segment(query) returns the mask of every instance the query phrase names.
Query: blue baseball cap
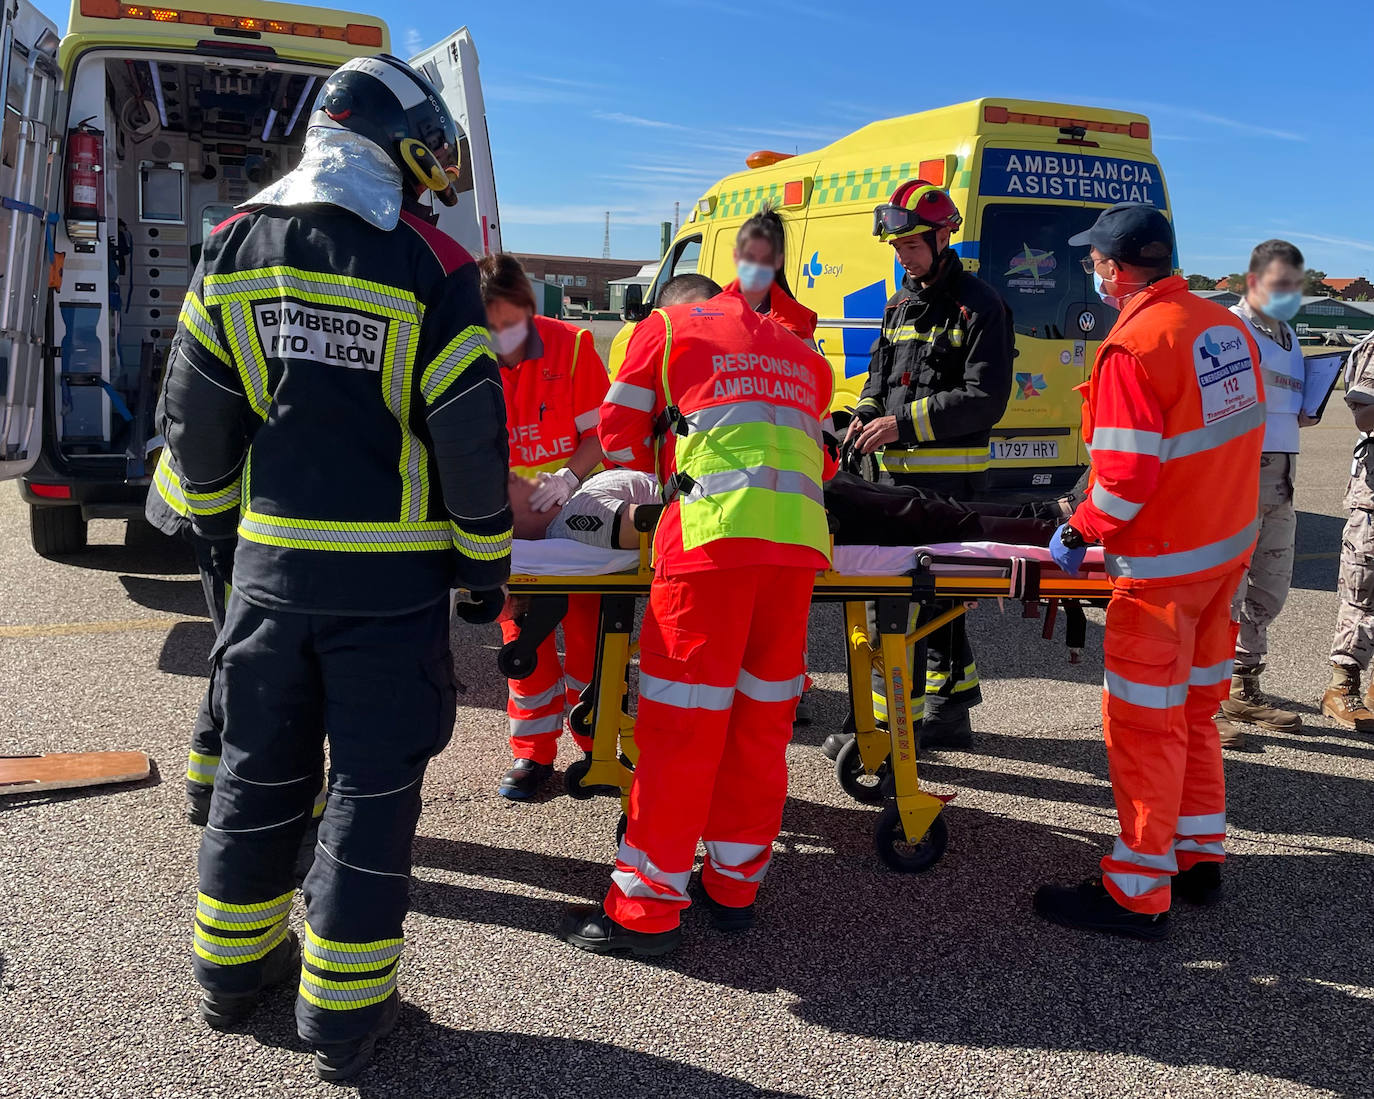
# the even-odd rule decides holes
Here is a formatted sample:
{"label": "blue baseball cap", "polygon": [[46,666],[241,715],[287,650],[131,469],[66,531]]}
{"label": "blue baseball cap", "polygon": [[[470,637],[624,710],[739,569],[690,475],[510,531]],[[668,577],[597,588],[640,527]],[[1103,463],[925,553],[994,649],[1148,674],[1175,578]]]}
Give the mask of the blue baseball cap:
{"label": "blue baseball cap", "polygon": [[1106,258],[1128,265],[1140,267],[1157,267],[1172,256],[1174,248],[1173,230],[1167,218],[1153,205],[1138,203],[1120,203],[1103,210],[1089,229],[1070,238],[1068,244],[1075,247],[1087,245],[1097,249]]}

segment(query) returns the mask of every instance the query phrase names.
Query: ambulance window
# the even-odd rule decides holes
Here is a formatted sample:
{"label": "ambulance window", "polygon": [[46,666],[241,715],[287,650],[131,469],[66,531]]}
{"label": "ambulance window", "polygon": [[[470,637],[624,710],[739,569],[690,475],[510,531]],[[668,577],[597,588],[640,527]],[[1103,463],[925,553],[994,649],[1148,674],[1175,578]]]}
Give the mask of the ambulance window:
{"label": "ambulance window", "polygon": [[1085,274],[1079,261],[1088,251],[1086,246],[1071,248],[1066,240],[1091,225],[1100,211],[1094,208],[1041,204],[992,204],[983,209],[979,248],[979,275],[996,289],[1010,307],[1017,335],[1043,339],[1097,340],[1104,337],[1117,315],[1095,294],[1091,275]]}
{"label": "ambulance window", "polygon": [[667,261],[662,265],[648,297],[650,304],[657,301],[659,292],[666,283],[678,275],[691,274],[698,271],[702,245],[702,237],[699,235],[677,242]]}

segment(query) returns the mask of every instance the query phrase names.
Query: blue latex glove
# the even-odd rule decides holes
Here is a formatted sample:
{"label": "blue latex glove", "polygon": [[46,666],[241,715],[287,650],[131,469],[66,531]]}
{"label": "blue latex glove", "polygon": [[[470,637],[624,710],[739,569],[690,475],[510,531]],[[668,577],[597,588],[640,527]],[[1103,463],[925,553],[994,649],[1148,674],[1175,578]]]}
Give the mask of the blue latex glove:
{"label": "blue latex glove", "polygon": [[1071,549],[1063,545],[1062,536],[1066,523],[1057,529],[1052,537],[1049,547],[1052,558],[1062,571],[1069,575],[1074,577],[1078,576],[1087,551],[1087,546]]}

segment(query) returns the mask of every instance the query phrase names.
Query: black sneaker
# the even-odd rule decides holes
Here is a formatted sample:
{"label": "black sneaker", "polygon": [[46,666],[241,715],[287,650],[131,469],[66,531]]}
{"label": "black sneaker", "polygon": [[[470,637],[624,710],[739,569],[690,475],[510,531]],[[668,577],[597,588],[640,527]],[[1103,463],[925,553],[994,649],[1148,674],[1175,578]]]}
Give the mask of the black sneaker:
{"label": "black sneaker", "polygon": [[710,913],[711,926],[717,930],[730,933],[747,931],[753,927],[755,922],[755,904],[741,907],[724,905],[712,898],[705,886],[700,874],[695,874],[689,885],[689,894],[696,901],[704,904]]}
{"label": "black sneaker", "polygon": [[204,828],[207,824],[210,806],[214,786],[187,780],[186,785],[186,815],[189,823],[196,827]]}
{"label": "black sneaker", "polygon": [[814,720],[814,708],[804,693],[797,703],[794,715],[793,726],[810,726]]}
{"label": "black sneaker", "polygon": [[1151,915],[1132,912],[1119,904],[1107,891],[1100,879],[1092,878],[1077,886],[1044,885],[1037,890],[1033,902],[1034,911],[1043,918],[1058,925],[1078,929],[1098,931],[1148,941],[1159,941],[1166,937],[1168,930],[1168,912]]}
{"label": "black sneaker", "polygon": [[376,1026],[367,1036],[351,1041],[321,1045],[315,1048],[314,1059],[317,1076],[321,1081],[336,1082],[350,1079],[362,1071],[371,1061],[377,1041],[386,1036],[394,1029],[399,1015],[400,1001],[399,994],[394,991],[382,1005],[382,1013]]}
{"label": "black sneaker", "polygon": [[520,759],[502,778],[498,791],[501,796],[511,800],[526,800],[535,797],[552,776],[554,772],[553,764],[540,764],[528,759]]}
{"label": "black sneaker", "polygon": [[840,752],[846,744],[854,739],[855,734],[851,732],[836,732],[828,735],[824,740],[821,747],[822,753],[828,758],[833,761],[837,759]]}
{"label": "black sneaker", "polygon": [[1178,873],[1174,878],[1172,884],[1172,893],[1189,903],[1200,906],[1209,906],[1219,902],[1221,895],[1221,863],[1214,861],[1204,861],[1196,864],[1188,870]]}
{"label": "black sneaker", "polygon": [[204,991],[200,1003],[200,1013],[207,1025],[216,1030],[230,1029],[248,1016],[254,1009],[265,991],[290,979],[297,979],[300,971],[300,947],[295,933],[289,930],[286,936],[265,958],[259,987],[253,991],[234,993]]}
{"label": "black sneaker", "polygon": [[560,938],[579,949],[598,954],[629,951],[638,957],[652,957],[666,954],[677,948],[681,939],[681,927],[658,933],[637,932],[620,925],[608,916],[603,908],[583,905],[569,907],[563,919],[559,934]]}
{"label": "black sneaker", "polygon": [[973,743],[973,733],[969,711],[966,706],[947,704],[934,713],[924,718],[920,725],[920,748],[968,749]]}

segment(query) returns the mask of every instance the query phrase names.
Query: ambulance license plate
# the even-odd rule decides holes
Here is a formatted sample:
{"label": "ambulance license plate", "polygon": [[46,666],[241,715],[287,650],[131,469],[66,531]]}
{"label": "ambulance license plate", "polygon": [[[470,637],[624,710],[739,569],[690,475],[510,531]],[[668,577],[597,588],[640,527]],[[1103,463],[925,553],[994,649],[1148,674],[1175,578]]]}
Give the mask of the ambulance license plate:
{"label": "ambulance license plate", "polygon": [[994,440],[994,459],[998,461],[1032,461],[1055,460],[1059,457],[1058,440],[1033,440]]}

